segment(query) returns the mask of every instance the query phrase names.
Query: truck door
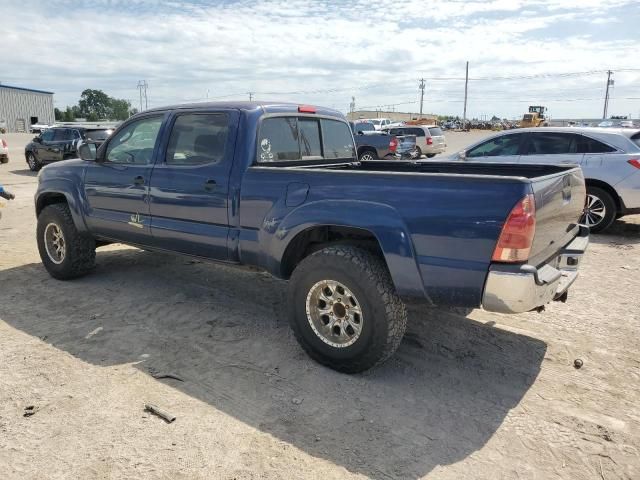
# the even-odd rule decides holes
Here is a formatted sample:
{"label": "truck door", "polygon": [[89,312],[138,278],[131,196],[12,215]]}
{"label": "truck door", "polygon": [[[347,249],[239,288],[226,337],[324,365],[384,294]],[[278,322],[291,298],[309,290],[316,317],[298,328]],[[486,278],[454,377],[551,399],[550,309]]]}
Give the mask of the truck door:
{"label": "truck door", "polygon": [[150,198],[151,230],[154,246],[168,250],[220,260],[228,261],[227,238],[229,231],[228,209],[229,179],[235,147],[235,136],[239,116],[237,111],[198,111],[190,110],[176,113],[170,120],[170,134],[165,136],[164,146],[152,172]]}
{"label": "truck door", "polygon": [[155,114],[139,118],[125,124],[100,148],[98,161],[87,163],[84,186],[88,205],[86,220],[90,229],[98,235],[129,243],[150,245],[150,223],[148,198],[150,174],[158,148],[158,136],[163,120],[163,114]]}

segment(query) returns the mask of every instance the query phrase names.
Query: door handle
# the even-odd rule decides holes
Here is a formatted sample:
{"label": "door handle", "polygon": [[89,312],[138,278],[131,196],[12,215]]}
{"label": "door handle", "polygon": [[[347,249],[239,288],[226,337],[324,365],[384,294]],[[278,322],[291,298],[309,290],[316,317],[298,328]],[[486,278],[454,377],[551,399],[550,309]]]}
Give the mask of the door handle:
{"label": "door handle", "polygon": [[136,176],[134,179],[134,185],[144,185],[144,177],[142,176]]}
{"label": "door handle", "polygon": [[206,181],[204,185],[204,189],[207,191],[211,191],[215,188],[216,184],[216,181],[211,179],[210,179]]}

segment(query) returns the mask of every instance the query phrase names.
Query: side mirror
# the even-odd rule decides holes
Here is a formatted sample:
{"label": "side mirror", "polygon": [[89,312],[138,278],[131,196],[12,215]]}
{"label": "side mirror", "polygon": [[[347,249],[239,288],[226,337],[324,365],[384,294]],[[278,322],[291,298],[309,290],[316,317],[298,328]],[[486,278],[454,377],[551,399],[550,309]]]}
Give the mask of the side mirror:
{"label": "side mirror", "polygon": [[467,156],[465,155],[467,154],[466,150],[463,150],[459,152],[458,156],[460,160],[466,160]]}
{"label": "side mirror", "polygon": [[41,137],[39,136],[37,136],[33,138],[32,141],[36,143],[41,143]]}
{"label": "side mirror", "polygon": [[357,131],[357,135],[364,135],[364,132],[362,130],[358,130],[360,131]]}
{"label": "side mirror", "polygon": [[96,161],[97,155],[97,146],[93,143],[82,143],[78,149],[78,153],[81,159],[87,161]]}

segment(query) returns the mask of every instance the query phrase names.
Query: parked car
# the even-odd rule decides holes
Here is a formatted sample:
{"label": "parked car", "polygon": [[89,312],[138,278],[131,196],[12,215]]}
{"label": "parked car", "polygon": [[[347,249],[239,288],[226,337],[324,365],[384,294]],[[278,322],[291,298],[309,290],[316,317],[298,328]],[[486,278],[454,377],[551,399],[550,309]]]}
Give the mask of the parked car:
{"label": "parked car", "polygon": [[599,125],[596,126],[603,128],[609,128],[614,127],[614,122],[610,121],[603,121],[597,124]]}
{"label": "parked car", "polygon": [[349,122],[355,141],[357,154],[357,158],[362,161],[381,159],[401,159],[418,158],[416,146],[416,137],[407,135],[399,136],[391,135],[387,132],[378,131],[374,129],[373,124],[369,121],[356,121],[354,122]]}
{"label": "parked car", "polygon": [[383,130],[393,135],[416,135],[416,140],[417,154],[419,159],[424,153],[429,159],[439,153],[443,153],[446,149],[446,142],[444,134],[441,128],[437,126],[421,126],[413,126],[395,127]]}
{"label": "parked car", "polygon": [[45,130],[31,141],[25,148],[25,158],[29,168],[33,171],[37,171],[45,165],[54,162],[72,158],[77,158],[77,148],[81,142],[90,142],[94,143],[98,146],[106,140],[113,130],[109,128],[71,127],[55,127]]}
{"label": "parked car", "polygon": [[630,214],[640,213],[640,129],[591,128],[577,127],[546,127],[542,130],[531,128],[505,132],[474,144],[454,155],[452,159],[468,161],[532,164],[577,164],[583,168],[587,189],[587,198],[581,222],[590,227],[593,232],[600,232],[609,227],[615,219]]}
{"label": "parked car", "polygon": [[8,145],[5,139],[1,138],[0,139],[0,163],[5,164],[3,163],[8,163],[9,159],[9,150]]}
{"label": "parked car", "polygon": [[373,124],[375,129],[377,130],[381,130],[391,125],[392,121],[390,119],[386,118],[375,118],[373,119],[366,119],[369,121]]}
{"label": "parked car", "polygon": [[635,128],[634,124],[632,120],[624,120],[620,122],[620,127],[625,128]]}
{"label": "parked car", "polygon": [[585,188],[581,170],[576,166],[467,164],[456,162],[357,161],[352,133],[341,112],[314,106],[255,102],[230,102],[186,105],[147,110],[126,120],[97,151],[92,143],[80,146],[80,159],[53,164],[40,171],[35,199],[38,250],[45,268],[56,279],[67,280],[89,272],[94,265],[96,245],[117,242],[232,264],[255,266],[289,282],[289,293],[281,309],[287,312],[295,337],[312,358],[336,370],[359,373],[390,357],[400,344],[407,324],[406,301],[421,301],[436,305],[452,305],[512,313],[537,309],[554,300],[565,300],[588,242],[588,229],[577,226],[584,202]]}

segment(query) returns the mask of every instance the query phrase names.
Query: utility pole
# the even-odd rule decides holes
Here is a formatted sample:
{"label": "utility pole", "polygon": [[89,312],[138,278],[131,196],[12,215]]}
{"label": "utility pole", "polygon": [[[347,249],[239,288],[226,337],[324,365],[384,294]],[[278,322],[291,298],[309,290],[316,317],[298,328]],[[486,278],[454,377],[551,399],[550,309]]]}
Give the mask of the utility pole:
{"label": "utility pole", "polygon": [[352,120],[354,120],[355,104],[355,96],[352,96],[352,100],[350,104],[351,121]]}
{"label": "utility pole", "polygon": [[464,100],[463,121],[463,131],[466,127],[466,118],[467,108],[468,86],[468,79],[469,63],[467,60],[466,65],[465,86],[464,96]]}
{"label": "utility pole", "polygon": [[420,81],[419,89],[421,90],[420,109],[420,111],[419,118],[422,119],[423,111],[424,92],[425,88],[425,81],[423,77]]}
{"label": "utility pole", "polygon": [[606,90],[604,104],[603,116],[603,120],[606,120],[607,116],[609,97],[609,86],[614,84],[613,79],[612,81],[610,77],[613,72],[609,69],[607,72],[607,77]]}
{"label": "utility pole", "polygon": [[142,99],[144,95],[144,97],[145,105],[144,110],[148,109],[148,104],[147,89],[148,85],[146,81],[147,80],[140,80],[137,85],[138,90],[139,88],[140,94],[140,109],[142,112],[143,108],[143,104]]}
{"label": "utility pole", "polygon": [[252,101],[253,97],[253,92],[248,92],[249,96],[249,101]]}

